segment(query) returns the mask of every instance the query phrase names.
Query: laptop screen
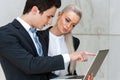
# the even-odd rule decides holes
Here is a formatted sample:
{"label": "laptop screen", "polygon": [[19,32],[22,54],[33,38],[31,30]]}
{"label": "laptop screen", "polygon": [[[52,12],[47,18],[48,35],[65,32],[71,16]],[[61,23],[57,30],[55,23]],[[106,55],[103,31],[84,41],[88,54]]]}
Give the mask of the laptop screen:
{"label": "laptop screen", "polygon": [[88,69],[88,72],[87,70],[86,75],[83,80],[87,80],[87,76],[91,73],[92,73],[94,74],[94,78],[95,77],[97,73],[103,62],[109,50],[110,49],[106,49],[104,50],[99,50],[99,51],[93,60],[93,61]]}

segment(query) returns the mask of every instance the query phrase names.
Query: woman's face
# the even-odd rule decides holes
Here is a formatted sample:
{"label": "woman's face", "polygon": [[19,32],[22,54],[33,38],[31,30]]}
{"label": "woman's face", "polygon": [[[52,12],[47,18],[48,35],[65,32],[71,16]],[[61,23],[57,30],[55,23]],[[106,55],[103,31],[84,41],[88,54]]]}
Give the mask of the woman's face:
{"label": "woman's face", "polygon": [[80,18],[77,14],[72,11],[66,11],[68,12],[60,13],[59,11],[57,24],[58,30],[61,34],[66,34],[72,31],[75,26],[77,25],[80,20]]}

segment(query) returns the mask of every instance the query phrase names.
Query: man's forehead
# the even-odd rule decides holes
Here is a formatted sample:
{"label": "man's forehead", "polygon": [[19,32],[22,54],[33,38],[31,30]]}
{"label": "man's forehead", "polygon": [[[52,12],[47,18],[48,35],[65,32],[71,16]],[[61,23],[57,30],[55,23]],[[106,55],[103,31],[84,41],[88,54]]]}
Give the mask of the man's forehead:
{"label": "man's forehead", "polygon": [[57,8],[55,7],[53,7],[45,11],[44,12],[44,13],[50,16],[54,16],[56,12]]}

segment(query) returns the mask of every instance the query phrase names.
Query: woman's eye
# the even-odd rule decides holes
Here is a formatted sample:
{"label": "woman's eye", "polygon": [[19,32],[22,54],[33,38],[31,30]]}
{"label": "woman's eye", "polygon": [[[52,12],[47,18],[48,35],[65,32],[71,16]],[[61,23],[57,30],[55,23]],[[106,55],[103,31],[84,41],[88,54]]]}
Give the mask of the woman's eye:
{"label": "woman's eye", "polygon": [[69,19],[65,18],[66,22],[69,22]]}
{"label": "woman's eye", "polygon": [[71,25],[74,27],[75,27],[75,25]]}

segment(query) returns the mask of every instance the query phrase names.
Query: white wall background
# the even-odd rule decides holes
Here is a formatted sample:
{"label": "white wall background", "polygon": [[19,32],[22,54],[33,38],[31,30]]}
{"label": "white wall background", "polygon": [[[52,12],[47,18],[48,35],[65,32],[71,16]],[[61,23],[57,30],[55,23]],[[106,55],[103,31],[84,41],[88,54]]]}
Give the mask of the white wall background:
{"label": "white wall background", "polygon": [[[58,11],[68,4],[75,4],[79,6],[82,9],[83,15],[81,22],[75,28],[73,32],[73,34],[81,40],[81,43],[79,47],[78,51],[83,50],[91,51],[96,53],[99,49],[103,49],[108,48],[110,49],[109,53],[99,71],[95,78],[95,80],[119,80],[120,70],[119,56],[120,56],[119,52],[120,52],[120,30],[120,21],[120,12],[119,7],[120,0],[62,0],[62,5],[60,9]],[[18,16],[20,16],[22,13],[25,1],[26,0],[18,0],[20,1],[12,0],[1,0],[0,3],[0,26],[4,25],[11,21]],[[93,57],[89,57],[89,61],[86,63],[82,63],[78,62],[77,65],[77,73],[80,74],[84,74],[89,65]],[[0,67],[0,80],[5,80],[5,78],[2,70]],[[54,24],[56,18],[54,18],[53,23]]]}
{"label": "white wall background", "polygon": [[[110,61],[109,70],[110,68],[109,73],[109,79],[112,80],[120,80],[120,75],[119,77],[120,73],[120,67],[119,69],[120,65],[119,61],[120,59],[120,52],[119,54],[120,50],[120,8],[119,10],[120,4],[119,6],[120,0],[113,0],[115,1],[111,0],[110,1],[110,27],[109,25],[110,29],[110,34],[113,34],[113,36],[110,36],[110,50],[111,48],[109,63]],[[116,77],[111,77],[114,76]]]}
{"label": "white wall background", "polygon": [[4,25],[5,24],[6,24],[11,21],[18,16],[22,14],[23,8],[25,4],[25,0],[18,0],[20,1],[12,0],[6,0],[8,1],[4,0],[0,0],[0,26]]}

